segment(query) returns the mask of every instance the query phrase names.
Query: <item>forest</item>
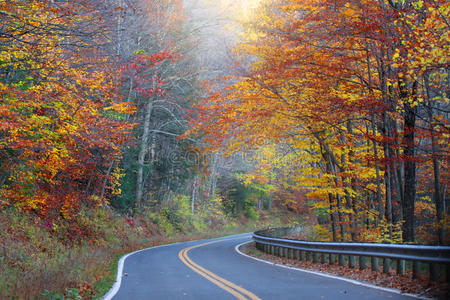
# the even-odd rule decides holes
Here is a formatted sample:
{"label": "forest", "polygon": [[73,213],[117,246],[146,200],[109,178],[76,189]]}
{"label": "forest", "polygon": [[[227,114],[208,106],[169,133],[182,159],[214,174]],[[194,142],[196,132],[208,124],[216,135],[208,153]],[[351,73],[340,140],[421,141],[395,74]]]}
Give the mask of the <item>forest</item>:
{"label": "forest", "polygon": [[129,251],[157,244],[269,227],[300,224],[311,227],[313,240],[341,242],[365,242],[449,245],[449,199],[449,118],[450,4],[444,0],[254,0],[241,3],[237,0],[32,0],[0,1],[0,277],[0,297],[56,299],[60,296],[90,298],[106,293],[114,280],[116,259]]}

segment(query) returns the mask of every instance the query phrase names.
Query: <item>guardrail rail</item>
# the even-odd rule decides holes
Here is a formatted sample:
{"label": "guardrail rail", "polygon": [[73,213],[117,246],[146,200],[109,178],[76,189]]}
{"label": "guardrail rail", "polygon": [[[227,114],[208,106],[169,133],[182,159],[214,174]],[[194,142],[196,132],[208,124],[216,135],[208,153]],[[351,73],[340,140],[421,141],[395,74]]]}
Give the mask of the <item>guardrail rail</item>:
{"label": "guardrail rail", "polygon": [[450,246],[444,246],[410,245],[404,244],[359,243],[339,242],[313,242],[289,239],[281,237],[292,235],[298,233],[304,229],[300,226],[296,227],[276,228],[257,231],[253,233],[253,239],[258,250],[277,256],[300,260],[311,260],[315,263],[329,264],[334,265],[337,257],[338,265],[345,266],[348,260],[348,267],[352,268],[356,268],[356,258],[359,258],[359,267],[362,271],[367,268],[367,258],[371,259],[371,271],[379,271],[379,259],[383,260],[382,264],[384,273],[390,273],[392,264],[396,261],[396,266],[397,274],[405,274],[406,266],[406,262],[410,262],[413,278],[419,278],[424,264],[428,264],[429,277],[430,281],[439,281],[444,275],[449,282],[450,274]]}

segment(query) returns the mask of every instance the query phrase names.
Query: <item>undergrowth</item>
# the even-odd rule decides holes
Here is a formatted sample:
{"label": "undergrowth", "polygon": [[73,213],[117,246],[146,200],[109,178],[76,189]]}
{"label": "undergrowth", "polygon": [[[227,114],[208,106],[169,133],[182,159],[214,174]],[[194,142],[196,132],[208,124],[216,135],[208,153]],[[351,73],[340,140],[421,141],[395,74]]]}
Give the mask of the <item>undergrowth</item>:
{"label": "undergrowth", "polygon": [[125,253],[146,247],[180,241],[212,237],[228,234],[246,232],[269,226],[277,226],[298,221],[293,215],[289,216],[283,211],[259,212],[258,221],[244,216],[232,219],[218,212],[204,210],[192,215],[180,199],[175,199],[160,211],[144,210],[132,217],[122,216],[106,207],[86,208],[70,219],[57,218],[45,219],[13,209],[7,209],[0,212],[0,253],[0,299],[16,298],[23,299],[85,299],[98,298],[110,289],[115,279],[118,259]]}

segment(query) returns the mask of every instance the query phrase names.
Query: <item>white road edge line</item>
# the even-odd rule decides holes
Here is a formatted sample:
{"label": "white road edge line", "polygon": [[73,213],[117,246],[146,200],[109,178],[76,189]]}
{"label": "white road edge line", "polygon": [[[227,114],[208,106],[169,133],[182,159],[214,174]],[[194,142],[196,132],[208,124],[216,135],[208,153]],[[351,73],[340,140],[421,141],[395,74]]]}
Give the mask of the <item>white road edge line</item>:
{"label": "white road edge line", "polygon": [[253,241],[248,241],[235,246],[235,251],[241,255],[258,261],[278,267],[284,268],[297,271],[313,274],[324,277],[345,281],[353,284],[370,288],[376,289],[401,295],[413,297],[418,299],[429,300],[436,298],[430,298],[423,296],[415,294],[406,293],[402,293],[400,290],[392,288],[388,288],[377,286],[372,284],[351,279],[320,272],[288,266],[274,263],[270,261],[265,260],[248,255],[240,251],[239,248],[241,246],[252,242]]}
{"label": "white road edge line", "polygon": [[116,295],[120,288],[122,279],[123,268],[125,260],[130,256],[137,253],[152,249],[166,247],[175,245],[183,243],[195,242],[224,239],[225,240],[232,237],[251,234],[249,233],[245,233],[241,234],[233,235],[203,240],[199,240],[180,242],[156,246],[146,248],[129,253],[122,256],[118,262],[118,269],[117,273],[116,280],[111,289],[104,295],[99,299],[104,300],[110,300]]}
{"label": "white road edge line", "polygon": [[105,300],[111,300],[116,294],[119,290],[121,285],[124,262],[125,262],[126,258],[134,254],[148,250],[156,248],[160,248],[164,247],[171,246],[182,243],[185,243],[183,242],[179,242],[177,243],[173,243],[162,245],[150,247],[132,252],[122,256],[118,262],[118,269],[117,273],[116,280],[111,289],[100,299]]}

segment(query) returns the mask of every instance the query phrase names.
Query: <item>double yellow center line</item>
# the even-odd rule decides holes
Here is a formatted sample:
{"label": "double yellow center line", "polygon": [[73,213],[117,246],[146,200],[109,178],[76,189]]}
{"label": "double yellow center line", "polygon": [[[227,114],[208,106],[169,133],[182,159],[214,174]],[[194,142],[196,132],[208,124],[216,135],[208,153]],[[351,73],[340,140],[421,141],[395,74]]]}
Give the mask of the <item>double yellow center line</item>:
{"label": "double yellow center line", "polygon": [[238,299],[241,300],[251,299],[254,300],[262,300],[252,293],[217,275],[193,262],[188,256],[188,252],[193,249],[215,243],[223,241],[222,239],[218,241],[213,241],[190,247],[184,249],[179,252],[178,255],[181,261],[187,266],[194,271],[210,281],[216,285],[230,293]]}

